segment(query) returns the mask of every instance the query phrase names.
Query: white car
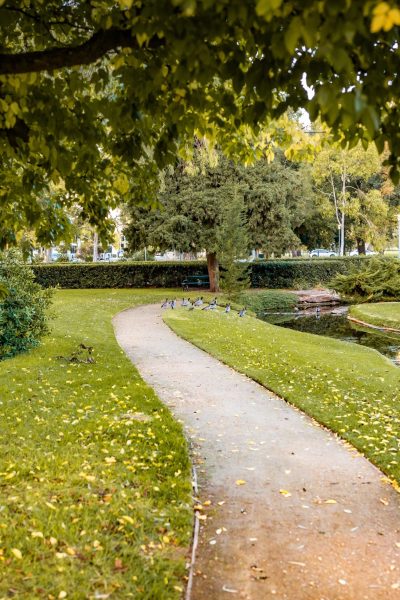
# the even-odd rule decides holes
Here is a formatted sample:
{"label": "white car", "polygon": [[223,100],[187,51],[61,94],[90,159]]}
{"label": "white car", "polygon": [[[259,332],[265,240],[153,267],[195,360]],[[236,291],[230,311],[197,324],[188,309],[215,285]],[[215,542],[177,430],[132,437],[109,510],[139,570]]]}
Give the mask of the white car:
{"label": "white car", "polygon": [[309,252],[311,258],[322,257],[322,258],[333,257],[337,256],[337,253],[331,250],[325,249],[320,249],[314,249]]}
{"label": "white car", "polygon": [[[377,252],[370,250],[366,250],[365,253],[366,256],[369,256],[378,254]],[[349,253],[349,256],[358,256],[359,254],[358,250],[354,250]]]}

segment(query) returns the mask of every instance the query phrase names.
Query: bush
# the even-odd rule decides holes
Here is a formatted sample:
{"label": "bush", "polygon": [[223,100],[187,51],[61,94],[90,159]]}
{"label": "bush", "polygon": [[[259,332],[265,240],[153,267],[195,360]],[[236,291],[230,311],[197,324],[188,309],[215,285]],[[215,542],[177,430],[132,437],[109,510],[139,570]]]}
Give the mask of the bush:
{"label": "bush", "polygon": [[352,267],[349,273],[345,274],[339,274],[332,280],[331,285],[334,289],[344,296],[351,300],[359,302],[390,300],[399,300],[400,296],[400,261],[395,259],[373,257],[365,264]]}
{"label": "bush", "polygon": [[[63,288],[127,288],[150,287],[180,287],[184,277],[207,273],[207,266],[205,262],[198,261],[178,262],[138,262],[74,264],[49,264],[31,265],[38,283],[44,287],[54,287],[58,285]],[[351,265],[366,262],[372,259],[355,257],[356,258],[318,259],[301,259],[271,260],[263,262],[250,263],[251,286],[257,288],[305,288],[314,286],[318,284],[326,284],[338,273],[346,273]]]}
{"label": "bush", "polygon": [[50,304],[52,292],[50,289],[44,291],[41,286],[35,282],[31,267],[22,262],[22,256],[18,251],[13,250],[3,253],[0,257],[0,289],[4,290],[0,297],[0,360],[10,357],[34,347],[38,345],[41,337],[48,331],[47,320],[47,310]]}

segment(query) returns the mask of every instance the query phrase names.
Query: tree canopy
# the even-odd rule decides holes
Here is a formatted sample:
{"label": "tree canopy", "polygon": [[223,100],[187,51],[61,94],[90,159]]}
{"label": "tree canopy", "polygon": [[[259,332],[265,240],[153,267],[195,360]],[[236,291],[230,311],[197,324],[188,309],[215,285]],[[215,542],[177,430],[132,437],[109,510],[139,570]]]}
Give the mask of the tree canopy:
{"label": "tree canopy", "polygon": [[[150,202],[158,185],[158,171],[184,152],[194,135],[217,139],[225,153],[247,160],[271,150],[274,140],[283,141],[290,135],[287,123],[279,121],[288,109],[306,108],[313,119],[319,117],[343,143],[361,140],[365,145],[373,140],[381,153],[386,143],[393,177],[398,177],[400,150],[398,107],[399,87],[398,63],[400,10],[388,3],[374,0],[289,0],[99,0],[66,2],[59,0],[0,0],[0,146],[3,160],[0,169],[0,237],[3,245],[14,241],[18,228],[35,227],[39,240],[50,242],[64,234],[69,224],[64,210],[78,203],[85,218],[98,227],[104,237],[109,229],[108,210],[126,194]],[[304,83],[313,89],[314,96],[309,99]]]}
{"label": "tree canopy", "polygon": [[[193,252],[206,251],[211,285],[215,288],[219,262],[225,253],[230,254],[230,262],[243,255],[243,250],[247,250],[246,256],[253,247],[280,254],[300,244],[300,239],[294,234],[294,229],[302,224],[307,214],[306,208],[313,196],[310,173],[303,176],[304,167],[291,163],[279,151],[271,164],[264,158],[247,167],[229,159],[219,151],[209,151],[206,146],[199,144],[190,163],[182,161],[173,169],[166,170],[161,192],[158,197],[159,208],[138,206],[133,199],[128,208],[129,224],[125,232],[133,251],[148,245],[162,251],[174,249],[180,252]],[[246,229],[246,248],[238,230],[242,227]],[[227,250],[225,241],[229,237],[237,242]],[[231,213],[230,204],[237,213],[236,222]]]}

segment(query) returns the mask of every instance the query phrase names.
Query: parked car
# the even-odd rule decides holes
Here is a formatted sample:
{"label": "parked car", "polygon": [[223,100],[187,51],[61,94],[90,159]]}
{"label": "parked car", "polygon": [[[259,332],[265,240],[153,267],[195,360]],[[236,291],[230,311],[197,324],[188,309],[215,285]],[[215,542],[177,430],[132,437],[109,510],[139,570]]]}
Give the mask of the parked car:
{"label": "parked car", "polygon": [[[369,256],[378,254],[377,252],[370,250],[366,250],[365,253],[366,256]],[[352,250],[349,254],[349,256],[358,256],[359,254],[358,250],[356,249],[357,250]]]}
{"label": "parked car", "polygon": [[321,257],[322,258],[332,257],[337,256],[337,253],[331,250],[325,249],[320,249],[322,248],[318,249],[315,249],[311,250],[309,254],[311,258]]}

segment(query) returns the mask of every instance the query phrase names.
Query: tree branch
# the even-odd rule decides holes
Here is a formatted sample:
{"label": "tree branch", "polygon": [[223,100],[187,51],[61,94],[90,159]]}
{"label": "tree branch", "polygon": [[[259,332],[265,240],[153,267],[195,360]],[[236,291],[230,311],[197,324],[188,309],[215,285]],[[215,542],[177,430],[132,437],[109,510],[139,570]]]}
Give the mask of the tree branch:
{"label": "tree branch", "polygon": [[[45,71],[52,71],[66,67],[70,67],[91,64],[103,56],[111,50],[124,47],[139,47],[135,37],[129,30],[122,30],[114,28],[106,30],[101,30],[97,32],[87,41],[77,46],[57,47],[42,51],[30,52],[14,54],[0,54],[0,75],[29,73]],[[161,45],[162,41],[155,37],[153,47]]]}

